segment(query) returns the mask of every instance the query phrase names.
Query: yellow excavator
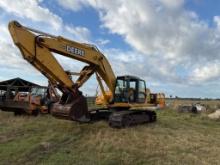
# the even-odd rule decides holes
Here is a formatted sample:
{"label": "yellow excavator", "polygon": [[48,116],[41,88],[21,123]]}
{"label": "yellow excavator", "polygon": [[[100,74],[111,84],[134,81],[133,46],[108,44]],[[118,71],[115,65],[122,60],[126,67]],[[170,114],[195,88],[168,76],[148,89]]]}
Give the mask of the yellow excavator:
{"label": "yellow excavator", "polygon": [[[15,21],[11,21],[9,24],[9,30],[14,42],[20,50],[23,57],[26,60],[42,73],[46,77],[57,86],[62,93],[62,97],[58,103],[54,103],[51,109],[52,115],[61,118],[82,122],[90,122],[101,111],[106,111],[108,115],[109,125],[113,127],[124,127],[141,123],[152,122],[156,121],[155,104],[150,104],[148,100],[147,91],[145,81],[135,76],[126,75],[116,77],[106,57],[93,45],[81,43],[64,38],[60,36],[55,36],[32,28],[26,27]],[[93,74],[95,74],[101,90],[104,99],[103,100],[106,106],[106,108],[89,110],[86,99],[79,89]],[[77,72],[78,78],[75,82],[71,78],[71,73],[64,70],[53,54],[54,53],[65,56],[69,58],[83,62],[87,64],[78,74]],[[105,92],[103,81],[108,89],[108,93]]]}

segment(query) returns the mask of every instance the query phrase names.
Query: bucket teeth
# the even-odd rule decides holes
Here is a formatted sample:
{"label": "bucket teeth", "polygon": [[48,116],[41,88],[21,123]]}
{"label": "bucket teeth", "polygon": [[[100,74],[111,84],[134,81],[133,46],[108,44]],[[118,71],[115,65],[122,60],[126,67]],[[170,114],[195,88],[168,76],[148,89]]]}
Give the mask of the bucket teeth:
{"label": "bucket teeth", "polygon": [[86,99],[83,95],[79,95],[73,102],[66,104],[63,105],[58,103],[54,104],[51,110],[52,115],[58,118],[62,118],[66,119],[71,120],[82,122],[89,122],[90,120],[87,103]]}

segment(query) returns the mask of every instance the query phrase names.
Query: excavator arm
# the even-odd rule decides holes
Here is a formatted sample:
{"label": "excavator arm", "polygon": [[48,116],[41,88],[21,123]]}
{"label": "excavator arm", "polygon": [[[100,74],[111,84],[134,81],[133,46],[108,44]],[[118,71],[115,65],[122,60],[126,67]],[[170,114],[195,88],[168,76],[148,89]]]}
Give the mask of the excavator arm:
{"label": "excavator arm", "polygon": [[[23,26],[14,20],[9,23],[9,30],[14,42],[18,47],[22,53],[23,57],[31,64],[36,68],[52,82],[57,82],[61,87],[65,87],[74,92],[86,82],[94,72],[95,74],[103,79],[109,89],[112,93],[114,92],[115,80],[116,78],[112,69],[108,61],[102,53],[94,46],[69,40],[59,36],[55,36],[33,29]],[[56,53],[70,58],[89,64],[82,69],[76,82],[73,82],[68,74],[59,63],[53,55],[52,53]]]}
{"label": "excavator arm", "polygon": [[[78,109],[85,106],[81,103],[85,104],[85,99],[82,98],[79,88],[95,73],[103,94],[103,96],[106,96],[103,85],[101,80],[103,80],[113,95],[114,90],[115,86],[116,78],[112,69],[107,59],[95,46],[87,44],[77,42],[69,40],[65,38],[59,36],[55,36],[33,29],[23,26],[19,23],[15,21],[11,21],[9,24],[9,30],[14,42],[20,50],[24,58],[37,69],[52,82],[56,84],[64,94],[63,97],[66,103],[68,102],[68,98],[65,93],[71,93],[72,97],[72,103],[79,104],[76,106],[71,105],[71,109]],[[78,74],[79,75],[78,79],[74,82],[71,78],[71,73],[65,71],[64,69],[56,59],[53,54],[54,53],[59,54],[75,60],[83,62],[87,64]],[[106,104],[110,101],[106,99]],[[71,117],[74,118],[79,118],[79,114],[78,117]],[[89,109],[86,106],[85,109]],[[74,110],[74,112],[78,110]]]}

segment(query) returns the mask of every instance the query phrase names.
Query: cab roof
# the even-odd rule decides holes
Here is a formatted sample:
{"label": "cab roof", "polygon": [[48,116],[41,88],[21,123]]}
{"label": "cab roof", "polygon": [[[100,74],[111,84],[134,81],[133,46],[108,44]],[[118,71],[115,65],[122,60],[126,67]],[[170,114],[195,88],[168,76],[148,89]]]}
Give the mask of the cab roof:
{"label": "cab roof", "polygon": [[144,82],[144,80],[139,78],[139,77],[131,75],[124,75],[122,76],[117,76],[117,79],[121,79],[128,80],[126,79],[139,80],[143,80]]}

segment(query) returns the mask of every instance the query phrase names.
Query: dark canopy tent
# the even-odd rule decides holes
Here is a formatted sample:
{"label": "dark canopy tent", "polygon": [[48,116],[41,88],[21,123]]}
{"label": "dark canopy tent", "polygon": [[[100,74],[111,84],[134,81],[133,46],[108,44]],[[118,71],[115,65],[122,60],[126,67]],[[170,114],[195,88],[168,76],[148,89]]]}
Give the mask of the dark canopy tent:
{"label": "dark canopy tent", "polygon": [[30,92],[32,87],[40,87],[40,85],[24,80],[20,78],[15,78],[13,79],[12,79],[0,82],[0,99],[1,101],[9,99],[13,99],[15,95],[19,92]]}
{"label": "dark canopy tent", "polygon": [[24,80],[20,78],[15,78],[13,79],[12,79],[0,82],[0,90],[3,91],[9,91],[7,90],[22,92],[26,92],[30,91],[31,87],[39,87],[40,85]]}
{"label": "dark canopy tent", "polygon": [[[16,78],[12,79],[0,82],[0,110],[5,111],[11,111],[17,113],[29,110],[30,106],[29,101],[30,101],[29,92],[31,92],[33,88],[38,88],[40,89],[45,88],[37,84],[24,80],[20,78]],[[19,95],[16,94],[20,93],[19,94]]]}

